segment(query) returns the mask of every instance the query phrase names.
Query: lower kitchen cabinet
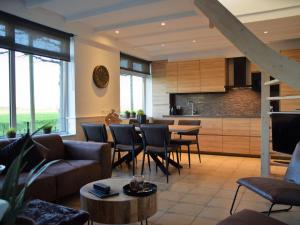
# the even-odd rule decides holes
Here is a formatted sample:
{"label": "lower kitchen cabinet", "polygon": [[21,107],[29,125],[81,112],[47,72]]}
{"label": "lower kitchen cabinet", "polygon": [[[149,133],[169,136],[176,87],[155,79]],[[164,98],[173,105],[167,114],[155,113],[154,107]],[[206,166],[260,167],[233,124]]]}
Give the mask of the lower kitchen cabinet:
{"label": "lower kitchen cabinet", "polygon": [[223,152],[230,153],[246,154],[250,154],[249,148],[250,144],[250,137],[248,136],[223,136]]}
{"label": "lower kitchen cabinet", "polygon": [[216,135],[199,135],[200,149],[200,151],[215,152],[222,152],[222,136]]}

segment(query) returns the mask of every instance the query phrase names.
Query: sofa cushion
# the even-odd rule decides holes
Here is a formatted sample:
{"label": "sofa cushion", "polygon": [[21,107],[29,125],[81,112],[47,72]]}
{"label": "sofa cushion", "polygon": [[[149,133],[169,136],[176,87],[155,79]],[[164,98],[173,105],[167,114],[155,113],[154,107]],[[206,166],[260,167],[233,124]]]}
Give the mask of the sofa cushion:
{"label": "sofa cushion", "polygon": [[29,134],[27,134],[22,137],[12,142],[7,144],[5,147],[0,150],[0,164],[2,164],[6,166],[5,170],[3,171],[4,175],[8,170],[10,166],[18,155],[19,155],[24,146],[25,145],[27,146],[24,148],[28,148],[32,147],[30,151],[28,152],[24,158],[24,162],[26,162],[26,165],[24,169],[25,172],[28,172],[44,159],[42,154],[40,152],[35,146]]}
{"label": "sofa cushion", "polygon": [[79,191],[82,186],[90,182],[101,179],[100,174],[100,170],[101,168],[99,163],[95,161],[91,160],[64,160],[53,165],[48,168],[44,173],[55,176],[56,180],[57,198],[61,198],[68,195],[73,194]]}
{"label": "sofa cushion", "polygon": [[34,136],[33,139],[36,143],[37,142],[45,147],[49,150],[46,156],[47,161],[49,161],[59,159],[64,159],[65,157],[65,151],[63,142],[61,137],[57,134],[48,134],[46,135]]}
{"label": "sofa cushion", "polygon": [[[27,201],[29,199],[33,199],[37,198],[42,199],[46,201],[54,201],[56,198],[56,181],[54,176],[50,174],[45,174],[43,173],[37,178],[27,190],[26,197]],[[20,187],[24,186],[25,183],[27,179],[28,173],[22,173],[19,179],[19,183]],[[2,188],[4,180],[4,176],[0,176],[0,187]]]}

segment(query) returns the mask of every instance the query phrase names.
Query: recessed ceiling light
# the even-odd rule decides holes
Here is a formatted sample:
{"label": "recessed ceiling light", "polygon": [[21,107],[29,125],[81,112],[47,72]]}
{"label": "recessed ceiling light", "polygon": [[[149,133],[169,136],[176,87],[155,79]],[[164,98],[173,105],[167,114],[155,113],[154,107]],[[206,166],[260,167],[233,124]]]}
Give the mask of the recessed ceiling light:
{"label": "recessed ceiling light", "polygon": [[161,26],[165,26],[167,24],[165,22],[161,22]]}
{"label": "recessed ceiling light", "polygon": [[267,31],[262,32],[265,34],[268,34],[270,32],[266,30]]}
{"label": "recessed ceiling light", "polygon": [[163,43],[162,42],[161,47],[165,47],[165,44]]}
{"label": "recessed ceiling light", "polygon": [[196,40],[191,41],[194,43],[196,43]]}
{"label": "recessed ceiling light", "polygon": [[120,32],[121,31],[117,30],[116,29],[115,34],[119,34]]}

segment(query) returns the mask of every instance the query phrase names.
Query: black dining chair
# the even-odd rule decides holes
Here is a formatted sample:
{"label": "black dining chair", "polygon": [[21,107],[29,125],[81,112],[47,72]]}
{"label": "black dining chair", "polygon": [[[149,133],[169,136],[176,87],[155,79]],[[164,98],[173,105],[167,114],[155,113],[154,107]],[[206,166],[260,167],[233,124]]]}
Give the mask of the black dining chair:
{"label": "black dining chair", "polygon": [[[190,146],[192,145],[196,145],[200,164],[201,162],[200,149],[199,145],[198,136],[199,132],[199,128],[192,131],[186,132],[180,132],[176,133],[181,137],[178,139],[173,139],[172,138],[171,143],[176,144],[180,146],[180,161],[181,159],[182,150],[181,146],[187,146],[188,154],[189,168],[191,167],[190,150]],[[200,126],[201,122],[201,120],[179,120],[177,125],[196,126]],[[192,139],[188,138],[190,137],[195,137]],[[186,137],[189,139],[184,139],[184,137]]]}
{"label": "black dining chair", "polygon": [[[170,153],[172,152],[176,152],[177,160],[177,164],[179,165],[178,145],[171,145],[170,140],[170,134],[169,130],[168,125],[164,124],[150,124],[146,125],[142,124],[141,127],[144,149],[141,174],[143,174],[144,170],[145,155],[147,154],[151,156],[155,156],[159,155],[163,158],[166,163],[166,167],[167,183],[169,180],[169,169],[168,171]],[[180,175],[180,168],[178,165],[178,172]]]}
{"label": "black dining chair", "polygon": [[131,154],[131,159],[133,163],[133,176],[135,173],[135,161],[136,153],[142,150],[143,148],[142,140],[141,138],[137,133],[133,124],[112,124],[109,126],[111,131],[114,142],[114,146],[112,163],[114,163],[115,153],[116,152],[128,152],[128,154]]}
{"label": "black dining chair", "polygon": [[153,119],[152,125],[153,124],[161,124],[170,125],[174,125],[174,120],[170,120],[158,119]]}
{"label": "black dining chair", "polygon": [[83,130],[85,137],[86,141],[103,142],[108,142],[108,137],[106,128],[105,124],[100,123],[100,124],[83,123],[81,126]]}

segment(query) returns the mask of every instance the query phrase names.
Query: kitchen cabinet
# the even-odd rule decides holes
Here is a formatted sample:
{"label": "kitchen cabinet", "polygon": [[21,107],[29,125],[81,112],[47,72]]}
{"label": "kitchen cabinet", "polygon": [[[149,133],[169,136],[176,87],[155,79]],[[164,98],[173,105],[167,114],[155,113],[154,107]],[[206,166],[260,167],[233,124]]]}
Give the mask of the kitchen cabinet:
{"label": "kitchen cabinet", "polygon": [[200,74],[200,64],[198,60],[195,60],[191,61],[182,61],[178,62],[178,92],[181,93],[201,92],[201,88],[200,81],[201,83]]}
{"label": "kitchen cabinet", "polygon": [[250,136],[250,119],[248,118],[224,118],[223,121],[223,135],[227,135],[242,136]]}
{"label": "kitchen cabinet", "polygon": [[[294,111],[298,109],[300,109],[300,99],[293,99],[291,100],[280,100],[280,111],[286,112],[289,111]],[[280,96],[287,96],[300,95],[300,90],[298,89],[296,89],[284,83],[281,83],[280,86]],[[286,56],[296,61],[300,62],[300,49],[296,49],[292,50],[289,50],[281,51],[281,54]]]}
{"label": "kitchen cabinet", "polygon": [[178,92],[178,63],[176,62],[168,62],[166,68],[166,91],[170,93],[174,93]]}
{"label": "kitchen cabinet", "polygon": [[223,142],[223,138],[222,136],[210,135],[199,135],[199,139],[200,151],[213,152],[222,152],[223,147],[222,146]]}
{"label": "kitchen cabinet", "polygon": [[248,154],[250,153],[249,149],[250,141],[250,137],[248,136],[223,136],[223,152],[230,153]]}
{"label": "kitchen cabinet", "polygon": [[226,72],[226,62],[225,58],[214,58],[212,59],[201,59],[200,62],[200,76],[201,92],[225,92]]}

